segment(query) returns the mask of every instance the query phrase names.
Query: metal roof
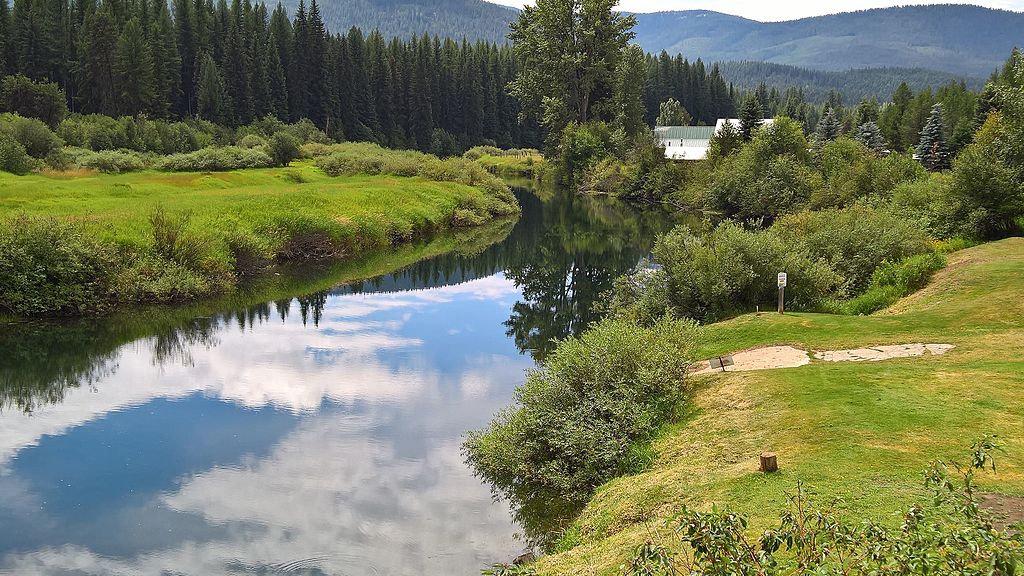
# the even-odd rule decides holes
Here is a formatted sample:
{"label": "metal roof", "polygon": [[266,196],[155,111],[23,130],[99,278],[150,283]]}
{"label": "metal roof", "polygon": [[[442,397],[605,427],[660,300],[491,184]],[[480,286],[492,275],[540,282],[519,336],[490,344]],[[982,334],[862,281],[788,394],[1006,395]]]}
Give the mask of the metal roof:
{"label": "metal roof", "polygon": [[656,135],[663,140],[672,140],[709,141],[715,132],[715,126],[659,126],[654,128]]}

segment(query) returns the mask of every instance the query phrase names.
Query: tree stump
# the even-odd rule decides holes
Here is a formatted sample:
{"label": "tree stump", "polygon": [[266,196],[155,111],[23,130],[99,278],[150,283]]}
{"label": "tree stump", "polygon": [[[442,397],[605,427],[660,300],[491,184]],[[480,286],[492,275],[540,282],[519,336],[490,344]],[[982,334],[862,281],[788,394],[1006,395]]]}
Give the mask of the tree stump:
{"label": "tree stump", "polygon": [[760,457],[760,468],[763,473],[774,473],[778,471],[777,455],[774,453],[762,453]]}

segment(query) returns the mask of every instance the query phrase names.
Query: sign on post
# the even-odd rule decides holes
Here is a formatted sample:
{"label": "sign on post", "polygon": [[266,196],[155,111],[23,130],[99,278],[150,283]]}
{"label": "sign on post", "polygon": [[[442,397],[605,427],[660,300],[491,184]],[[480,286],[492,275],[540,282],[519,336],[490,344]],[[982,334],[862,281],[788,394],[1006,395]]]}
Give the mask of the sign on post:
{"label": "sign on post", "polygon": [[784,297],[785,289],[788,283],[788,277],[787,273],[783,272],[778,274],[779,301],[778,302],[778,312],[783,315],[785,311]]}

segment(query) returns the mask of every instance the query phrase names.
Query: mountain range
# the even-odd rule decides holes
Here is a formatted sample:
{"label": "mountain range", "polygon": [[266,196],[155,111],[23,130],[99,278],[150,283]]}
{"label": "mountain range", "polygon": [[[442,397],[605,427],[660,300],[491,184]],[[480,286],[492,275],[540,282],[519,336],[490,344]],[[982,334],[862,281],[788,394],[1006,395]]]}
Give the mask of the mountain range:
{"label": "mountain range", "polygon": [[[707,10],[698,10],[637,14],[636,42],[649,52],[681,53],[691,60],[700,58],[707,62],[762,62],[825,71],[847,71],[866,68],[924,69],[975,80],[985,78],[1006,60],[1014,46],[1024,41],[1024,13],[965,5],[928,5],[866,10],[783,22],[760,22]],[[504,43],[509,25],[519,11],[482,0],[322,0],[321,11],[328,28],[338,33],[356,25],[366,31],[380,29],[386,36],[406,38],[415,33]],[[286,7],[293,12],[300,0],[284,0]]]}

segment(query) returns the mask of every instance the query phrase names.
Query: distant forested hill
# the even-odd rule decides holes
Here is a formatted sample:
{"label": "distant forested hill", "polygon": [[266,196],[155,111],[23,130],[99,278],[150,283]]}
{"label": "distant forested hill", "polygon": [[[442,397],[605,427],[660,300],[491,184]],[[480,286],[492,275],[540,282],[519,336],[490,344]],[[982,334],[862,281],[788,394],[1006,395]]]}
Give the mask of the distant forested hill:
{"label": "distant forested hill", "polygon": [[719,64],[723,78],[738,88],[753,89],[763,82],[770,87],[791,87],[802,88],[807,101],[820,103],[827,99],[830,91],[834,90],[843,94],[847,104],[855,103],[865,97],[875,97],[882,101],[888,100],[903,81],[916,93],[927,88],[934,88],[955,81],[964,81],[969,89],[978,90],[985,84],[981,78],[968,78],[945,72],[921,69],[889,68],[876,68],[841,71],[825,71],[761,62],[724,62]]}
{"label": "distant forested hill", "polygon": [[1024,13],[962,5],[930,5],[868,10],[785,22],[763,23],[705,10],[638,14],[637,42],[648,51],[678,52],[692,59],[699,57],[707,61],[762,61],[825,70],[886,67],[931,69],[972,77],[986,77],[1004,62],[1014,45],[1024,43]]}
{"label": "distant forested hill", "polygon": [[[414,34],[419,35],[426,33],[442,37],[480,39],[498,43],[505,42],[509,24],[517,15],[517,10],[481,0],[319,0],[319,6],[326,25],[332,32],[345,32],[354,25],[367,32],[378,29],[386,36],[407,39]],[[294,14],[300,0],[282,0],[290,15]],[[311,2],[306,0],[307,9]]]}

